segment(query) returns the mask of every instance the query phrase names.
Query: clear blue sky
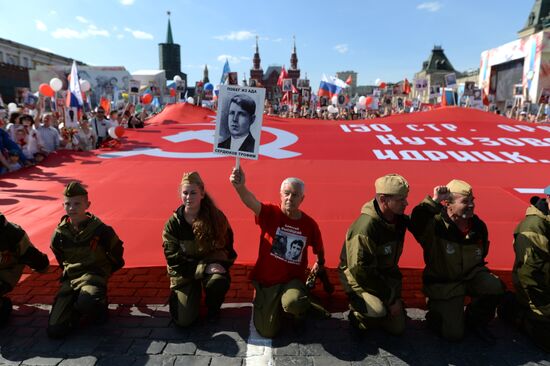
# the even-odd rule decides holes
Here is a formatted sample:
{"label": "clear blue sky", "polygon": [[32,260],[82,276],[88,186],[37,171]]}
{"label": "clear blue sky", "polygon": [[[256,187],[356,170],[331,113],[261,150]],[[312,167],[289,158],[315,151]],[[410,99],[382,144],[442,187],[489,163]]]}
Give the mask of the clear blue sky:
{"label": "clear blue sky", "polygon": [[260,37],[260,51],[264,72],[270,64],[289,66],[293,35],[295,35],[300,68],[316,88],[323,73],[334,74],[338,71],[353,70],[358,72],[358,84],[372,84],[376,78],[390,82],[412,77],[418,71],[434,45],[442,45],[453,66],[460,71],[479,67],[480,52],[514,40],[526,21],[534,0],[378,0],[330,1],[280,0],[276,1],[250,0],[223,1],[219,0],[88,0],[26,1],[0,0],[0,37],[42,49],[98,66],[124,66],[131,72],[143,69],[159,69],[158,43],[165,42],[167,25],[166,11],[170,9],[174,41],[181,45],[182,72],[186,72],[190,83],[201,79],[204,65],[208,65],[211,81],[219,80],[225,57],[229,58],[231,69],[239,73],[239,79],[251,69],[256,34]]}

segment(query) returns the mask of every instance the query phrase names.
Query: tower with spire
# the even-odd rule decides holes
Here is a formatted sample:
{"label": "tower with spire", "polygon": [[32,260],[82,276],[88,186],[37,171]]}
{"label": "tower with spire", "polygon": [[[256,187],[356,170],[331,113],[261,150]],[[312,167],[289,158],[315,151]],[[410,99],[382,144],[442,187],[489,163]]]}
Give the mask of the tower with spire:
{"label": "tower with spire", "polygon": [[528,17],[525,25],[518,33],[519,39],[536,33],[544,29],[550,28],[550,0],[536,0]]}
{"label": "tower with spire", "polygon": [[261,60],[259,52],[258,37],[257,35],[256,38],[256,49],[253,58],[253,66],[251,70],[250,68],[250,77],[251,79],[255,79],[258,83],[262,83],[263,75],[264,75],[263,70],[261,67]]}
{"label": "tower with spire", "polygon": [[159,69],[165,70],[167,80],[172,80],[175,75],[181,76],[185,81],[187,86],[187,75],[181,71],[180,45],[175,43],[174,43],[171,26],[170,19],[171,12],[169,11],[167,12],[168,18],[168,24],[166,42],[164,43],[159,43]]}
{"label": "tower with spire", "polygon": [[287,72],[288,72],[288,76],[293,80],[293,84],[296,86],[297,85],[297,81],[300,77],[300,70],[298,67],[298,59],[296,49],[296,40],[294,35],[293,38],[293,50],[290,59],[290,66]]}
{"label": "tower with spire", "polygon": [[203,78],[202,80],[204,84],[205,82],[205,84],[210,82],[209,79],[209,73],[206,63],[203,71]]}

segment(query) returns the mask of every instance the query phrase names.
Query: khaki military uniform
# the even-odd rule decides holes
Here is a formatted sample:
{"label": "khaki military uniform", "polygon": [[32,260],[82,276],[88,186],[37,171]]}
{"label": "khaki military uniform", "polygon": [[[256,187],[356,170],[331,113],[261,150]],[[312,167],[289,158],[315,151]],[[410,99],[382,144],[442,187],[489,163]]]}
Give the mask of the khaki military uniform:
{"label": "khaki military uniform", "polygon": [[[225,246],[221,248],[216,247],[213,242],[206,246],[197,242],[191,226],[186,222],[183,214],[184,206],[180,206],[176,212],[171,216],[165,225],[162,236],[164,252],[167,262],[167,270],[170,280],[171,296],[169,302],[171,315],[175,323],[180,326],[189,326],[198,318],[202,292],[204,288],[205,300],[209,316],[215,317],[219,311],[230,285],[229,269],[236,259],[237,255],[233,248],[233,233],[226,219],[227,227]],[[221,264],[225,269],[226,273],[206,274],[205,269],[211,263]]]}
{"label": "khaki military uniform", "polygon": [[67,216],[64,216],[54,232],[51,244],[51,249],[63,271],[61,279],[61,287],[55,299],[50,314],[48,326],[48,334],[52,337],[61,337],[67,334],[72,328],[76,326],[81,315],[86,315],[101,320],[106,319],[107,311],[107,282],[112,273],[124,266],[122,242],[111,227],[105,224],[95,216],[88,214],[88,219],[80,225],[79,231],[75,229]]}
{"label": "khaki military uniform", "polygon": [[[473,327],[487,324],[494,316],[495,309],[501,296],[504,292],[504,286],[501,280],[489,271],[485,261],[489,248],[488,232],[485,224],[475,214],[471,221],[471,230],[464,235],[443,211],[443,207],[428,196],[412,211],[410,229],[423,248],[425,265],[423,276],[423,290],[429,300],[427,320],[445,339],[456,340],[463,338],[465,322]],[[470,296],[472,300],[465,313],[463,311],[465,296]]]}
{"label": "khaki military uniform", "polygon": [[40,272],[48,270],[49,261],[47,256],[34,247],[25,231],[18,225],[8,222],[2,214],[0,214],[0,294],[0,324],[6,321],[11,311],[11,301],[5,295],[11,292],[20,279],[25,265],[27,265],[33,269]]}
{"label": "khaki military uniform", "polygon": [[389,316],[388,307],[401,299],[402,275],[398,267],[398,262],[403,250],[403,244],[408,220],[407,216],[398,216],[395,223],[390,223],[383,219],[376,200],[372,200],[364,205],[361,210],[361,214],[349,229],[340,255],[339,276],[350,302],[351,317],[355,317],[358,322],[359,328],[366,329],[379,326],[393,334],[400,334],[404,331],[406,318],[404,311],[396,316]]}
{"label": "khaki military uniform", "polygon": [[520,316],[520,324],[529,336],[542,348],[550,353],[550,253],[549,249],[550,233],[550,216],[544,214],[534,206],[530,206],[527,210],[525,219],[519,223],[514,232],[514,239],[515,261],[513,269],[513,281],[516,291],[516,298],[523,309]]}

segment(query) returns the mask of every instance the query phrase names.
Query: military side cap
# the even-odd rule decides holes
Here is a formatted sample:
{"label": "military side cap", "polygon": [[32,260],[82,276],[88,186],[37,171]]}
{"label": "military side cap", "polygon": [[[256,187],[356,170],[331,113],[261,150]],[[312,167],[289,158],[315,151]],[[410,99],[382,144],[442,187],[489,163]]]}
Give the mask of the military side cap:
{"label": "military side cap", "polygon": [[550,185],[548,186],[544,189],[544,194],[549,195],[550,195]]}
{"label": "military side cap", "polygon": [[456,179],[452,179],[446,186],[451,193],[460,194],[465,196],[469,196],[473,193],[471,185],[464,181]]}
{"label": "military side cap", "polygon": [[409,190],[409,185],[405,178],[400,175],[396,174],[389,174],[378,178],[375,182],[375,189],[377,194],[400,195],[404,195],[408,194]]}
{"label": "military side cap", "polygon": [[182,177],[181,184],[195,184],[200,187],[204,187],[204,184],[198,172],[194,171],[190,172],[188,172],[184,173]]}
{"label": "military side cap", "polygon": [[88,193],[87,191],[81,183],[75,181],[71,181],[65,188],[64,193],[63,191],[64,196],[69,197],[79,196],[83,195],[87,195]]}

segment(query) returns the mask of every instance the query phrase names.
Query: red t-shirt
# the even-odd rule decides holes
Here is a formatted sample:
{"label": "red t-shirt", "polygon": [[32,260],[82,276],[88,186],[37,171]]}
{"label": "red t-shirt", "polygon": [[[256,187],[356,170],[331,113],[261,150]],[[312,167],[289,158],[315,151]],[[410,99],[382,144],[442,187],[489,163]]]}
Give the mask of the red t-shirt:
{"label": "red t-shirt", "polygon": [[287,217],[277,205],[262,203],[260,212],[256,219],[256,223],[261,228],[259,253],[257,261],[250,277],[264,286],[271,286],[277,284],[286,283],[293,279],[300,279],[305,282],[305,272],[308,262],[307,247],[311,246],[315,254],[323,251],[322,237],[317,223],[309,216],[302,212],[301,218],[296,220]]}

